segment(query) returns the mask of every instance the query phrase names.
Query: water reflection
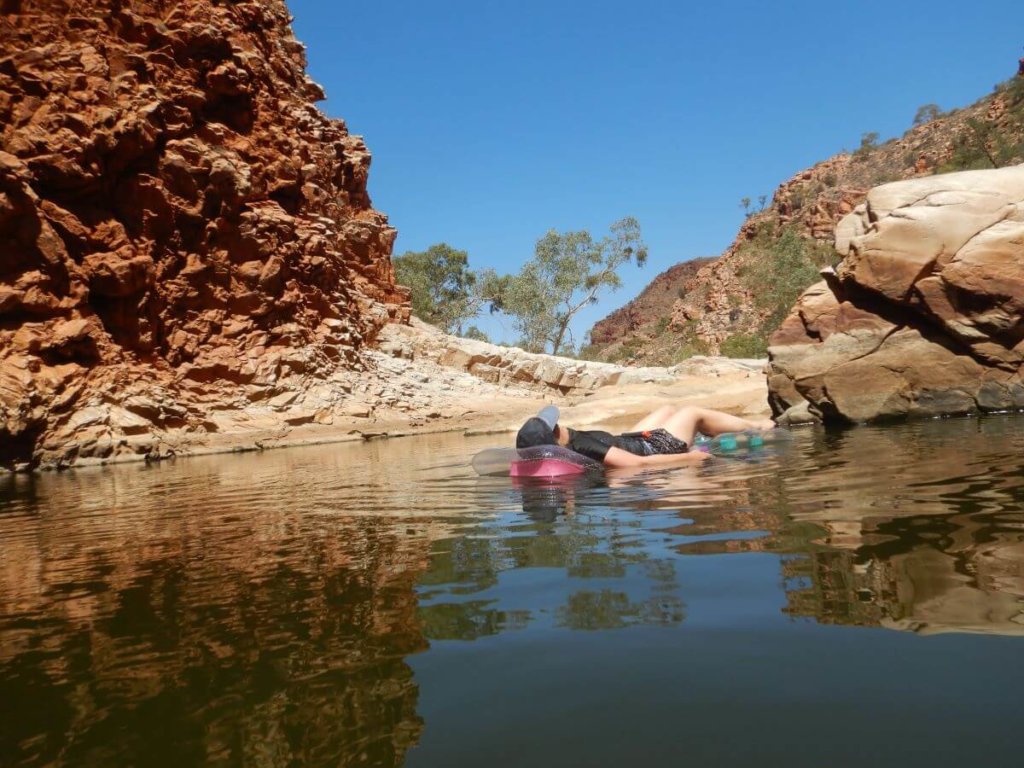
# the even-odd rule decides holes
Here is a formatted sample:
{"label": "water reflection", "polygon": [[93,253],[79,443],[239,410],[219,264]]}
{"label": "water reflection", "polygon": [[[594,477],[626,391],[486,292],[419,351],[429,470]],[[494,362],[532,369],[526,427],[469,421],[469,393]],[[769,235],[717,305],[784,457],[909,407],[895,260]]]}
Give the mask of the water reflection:
{"label": "water reflection", "polygon": [[[429,554],[428,527],[415,510],[387,521],[357,512],[338,515],[328,488],[340,474],[321,474],[319,483],[284,452],[267,460],[196,462],[169,467],[104,471],[38,479],[6,478],[11,502],[0,519],[3,546],[0,596],[0,698],[8,703],[0,736],[0,763],[107,765],[134,762],[140,764],[399,764],[423,726],[416,712],[418,692],[404,658],[427,647],[418,620],[414,583]],[[348,450],[317,466],[344,475]],[[358,476],[359,496],[373,491],[372,472]],[[397,495],[382,499],[382,506],[413,498],[408,488],[396,488]],[[298,479],[298,497],[287,478]]]}
{"label": "water reflection", "polygon": [[[897,428],[865,428],[836,433],[810,433],[798,456],[771,474],[746,473],[743,481],[751,510],[731,517],[727,527],[769,529],[773,536],[752,542],[729,542],[730,546],[684,545],[681,552],[765,549],[796,554],[781,561],[787,588],[788,613],[815,618],[824,623],[878,626],[924,633],[951,631],[1024,635],[1024,457],[1024,421],[1019,416],[988,419],[931,421]],[[697,512],[697,525],[716,525]]]}
{"label": "water reflection", "polygon": [[[669,572],[661,583],[647,585],[652,596],[637,602],[620,592],[595,594],[582,588],[557,609],[566,626],[598,628],[684,620],[683,601],[677,593],[667,603],[664,596],[676,588],[672,558],[656,557],[656,533],[672,534],[671,551],[682,555],[774,552],[782,555],[780,569],[789,615],[815,618],[822,623],[873,626],[923,633],[950,631],[1024,635],[1024,419],[1018,416],[985,419],[939,420],[895,427],[863,428],[841,432],[804,431],[791,446],[777,447],[735,460],[721,461],[703,471],[671,470],[611,474],[599,485],[573,483],[520,487],[524,525],[498,521],[502,536],[477,540],[474,566],[463,570],[435,555],[422,583],[460,585],[461,591],[484,594],[497,588],[501,571],[538,566],[528,554],[531,548],[546,547],[560,556],[543,564],[565,568],[564,576],[578,575],[581,554],[628,583],[651,581],[634,567],[641,563]],[[434,602],[420,612],[491,611],[486,600],[459,605]],[[516,622],[493,621],[487,633],[525,626],[533,616],[527,606],[512,611]],[[582,525],[574,517],[592,512]],[[618,512],[644,513],[623,518]]]}
{"label": "water reflection", "polygon": [[[37,478],[0,477],[0,701],[10,702],[0,723],[0,764],[133,764],[400,765],[425,733],[420,685],[411,658],[448,647],[477,648],[501,638],[537,637],[554,648],[572,640],[611,649],[601,663],[614,665],[623,638],[667,636],[701,623],[696,596],[714,593],[724,606],[747,553],[771,559],[772,614],[810,619],[819,624],[936,632],[1024,635],[1024,418],[1008,417],[829,432],[806,430],[789,446],[700,468],[610,474],[603,479],[541,485],[472,476],[465,458],[489,442],[440,437],[207,459],[149,468],[127,467]],[[665,669],[677,663],[674,651],[664,652]],[[703,582],[692,581],[697,561]]]}
{"label": "water reflection", "polygon": [[580,630],[613,629],[636,624],[671,625],[683,621],[684,611],[673,561],[656,555],[640,520],[614,514],[608,486],[602,481],[586,478],[553,482],[511,481],[522,510],[484,522],[468,537],[464,535],[436,542],[428,570],[420,577],[421,601],[420,615],[428,638],[469,640],[535,624]]}

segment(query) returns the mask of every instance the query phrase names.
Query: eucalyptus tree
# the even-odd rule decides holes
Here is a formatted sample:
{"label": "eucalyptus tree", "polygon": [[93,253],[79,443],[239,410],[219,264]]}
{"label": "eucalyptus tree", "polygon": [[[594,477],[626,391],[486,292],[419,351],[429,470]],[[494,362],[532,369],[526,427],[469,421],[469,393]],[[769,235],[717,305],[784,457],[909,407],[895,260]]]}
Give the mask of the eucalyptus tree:
{"label": "eucalyptus tree", "polygon": [[585,307],[598,301],[599,294],[604,290],[617,290],[622,283],[619,271],[628,262],[642,267],[647,257],[647,248],[642,239],[640,225],[634,217],[626,217],[611,225],[609,234],[596,241],[587,230],[560,233],[552,229],[537,241],[533,258],[524,264],[518,274],[495,279],[490,292],[492,305],[511,316],[525,347],[537,351],[549,350],[555,354],[566,351],[566,344],[571,347],[570,323]]}
{"label": "eucalyptus tree", "polygon": [[408,251],[393,259],[397,283],[410,288],[412,311],[417,317],[450,333],[461,334],[464,322],[478,314],[480,307],[476,293],[477,276],[468,266],[468,254],[445,243],[431,245],[425,252]]}

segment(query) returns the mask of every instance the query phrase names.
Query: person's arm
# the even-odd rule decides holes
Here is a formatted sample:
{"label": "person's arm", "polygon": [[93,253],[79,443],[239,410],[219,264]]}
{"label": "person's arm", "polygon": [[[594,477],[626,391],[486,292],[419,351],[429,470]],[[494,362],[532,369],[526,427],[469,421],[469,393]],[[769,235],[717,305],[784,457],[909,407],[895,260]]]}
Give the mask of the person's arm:
{"label": "person's arm", "polygon": [[643,466],[673,464],[699,464],[708,458],[709,454],[699,451],[693,451],[675,454],[659,454],[647,456],[640,456],[615,447],[610,447],[603,460],[604,465],[611,468],[639,467]]}

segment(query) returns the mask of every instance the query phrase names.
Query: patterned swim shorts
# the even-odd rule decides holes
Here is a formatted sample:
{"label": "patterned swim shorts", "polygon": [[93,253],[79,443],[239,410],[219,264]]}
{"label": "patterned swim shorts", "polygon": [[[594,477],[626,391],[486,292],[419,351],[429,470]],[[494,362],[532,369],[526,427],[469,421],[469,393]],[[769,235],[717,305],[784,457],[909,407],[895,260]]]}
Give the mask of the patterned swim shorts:
{"label": "patterned swim shorts", "polygon": [[614,443],[616,447],[639,456],[686,453],[689,449],[687,443],[677,438],[666,430],[662,428],[647,430],[640,432],[624,433],[616,437]]}

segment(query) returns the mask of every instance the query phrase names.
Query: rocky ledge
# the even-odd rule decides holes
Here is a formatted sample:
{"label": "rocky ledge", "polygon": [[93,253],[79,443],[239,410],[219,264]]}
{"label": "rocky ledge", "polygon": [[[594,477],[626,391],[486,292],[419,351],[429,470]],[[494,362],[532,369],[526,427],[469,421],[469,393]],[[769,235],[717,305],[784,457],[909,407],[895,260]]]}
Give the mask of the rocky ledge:
{"label": "rocky ledge", "polygon": [[1024,166],[956,173],[887,184],[871,190],[865,202],[838,223],[835,245],[844,258],[836,269],[806,291],[770,342],[769,387],[773,411],[785,420],[864,421],[896,417],[975,413],[1024,408]]}
{"label": "rocky ledge", "polygon": [[685,377],[717,378],[723,375],[760,373],[764,367],[764,360],[695,356],[671,367],[627,367],[615,364],[575,359],[527,352],[521,349],[451,336],[413,318],[409,326],[390,325],[380,336],[380,350],[399,358],[438,365],[444,368],[464,371],[490,384],[508,387],[524,387],[548,397],[586,395],[604,387],[646,384],[669,384]]}

